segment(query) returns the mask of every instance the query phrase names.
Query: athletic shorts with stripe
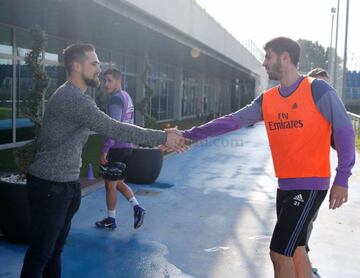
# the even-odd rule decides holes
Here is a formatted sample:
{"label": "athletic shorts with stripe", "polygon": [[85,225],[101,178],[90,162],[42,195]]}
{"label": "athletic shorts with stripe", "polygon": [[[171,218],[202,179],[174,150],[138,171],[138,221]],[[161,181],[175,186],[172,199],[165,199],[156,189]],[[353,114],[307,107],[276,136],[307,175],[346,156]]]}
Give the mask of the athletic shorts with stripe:
{"label": "athletic shorts with stripe", "polygon": [[[121,162],[127,164],[130,157],[132,155],[133,149],[129,148],[110,148],[107,158],[109,161],[116,162]],[[121,180],[125,180],[127,178],[128,174],[128,170],[126,167],[120,178]]]}
{"label": "athletic shorts with stripe", "polygon": [[279,190],[278,188],[277,193],[276,207],[277,215],[277,219],[270,245],[270,250],[284,255],[290,257],[294,256],[295,249],[299,246],[305,246],[307,234],[308,224],[312,221],[315,214],[320,207],[327,193],[327,190]]}

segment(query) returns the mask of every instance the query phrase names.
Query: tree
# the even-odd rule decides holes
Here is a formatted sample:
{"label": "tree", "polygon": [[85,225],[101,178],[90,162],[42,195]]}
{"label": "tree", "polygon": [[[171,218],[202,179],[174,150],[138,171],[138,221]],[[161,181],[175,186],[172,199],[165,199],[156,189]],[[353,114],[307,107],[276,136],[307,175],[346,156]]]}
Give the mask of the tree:
{"label": "tree", "polygon": [[329,68],[328,66],[329,62],[328,59],[328,55],[329,49],[326,49],[316,41],[317,42],[311,42],[313,41],[300,39],[296,42],[298,42],[301,48],[301,53],[299,63],[299,71],[304,74],[314,68],[319,67],[323,68],[327,70]]}
{"label": "tree", "polygon": [[44,31],[37,25],[30,30],[31,37],[33,42],[31,51],[26,55],[25,60],[26,63],[29,67],[32,74],[33,85],[32,89],[26,95],[23,100],[24,105],[21,106],[22,111],[26,117],[30,119],[35,125],[35,137],[30,143],[18,148],[14,152],[14,158],[17,165],[20,170],[26,174],[28,167],[34,158],[38,135],[40,130],[41,122],[41,111],[42,101],[46,92],[47,86],[48,88],[49,79],[43,67],[42,62],[44,58],[44,51],[47,39]]}
{"label": "tree", "polygon": [[156,126],[156,119],[151,115],[149,107],[151,99],[155,94],[155,92],[153,88],[148,84],[148,73],[150,69],[150,65],[147,57],[146,56],[145,63],[145,67],[144,71],[142,75],[142,81],[144,85],[145,91],[145,95],[143,99],[136,103],[136,109],[141,112],[144,117],[144,126],[152,128]]}

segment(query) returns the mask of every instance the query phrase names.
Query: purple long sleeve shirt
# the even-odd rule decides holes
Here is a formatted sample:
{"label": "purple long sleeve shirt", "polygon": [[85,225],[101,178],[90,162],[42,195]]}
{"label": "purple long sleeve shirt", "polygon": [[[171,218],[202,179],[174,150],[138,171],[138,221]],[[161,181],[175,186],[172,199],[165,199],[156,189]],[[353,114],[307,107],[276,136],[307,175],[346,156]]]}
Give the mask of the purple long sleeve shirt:
{"label": "purple long sleeve shirt", "polygon": [[[117,121],[129,123],[133,124],[134,117],[133,114],[126,113],[124,117],[123,112],[129,112],[125,110],[127,110],[130,106],[130,110],[133,111],[133,104],[131,99],[129,95],[125,92],[121,90],[111,95],[108,101],[106,112],[106,114]],[[102,153],[108,153],[111,148],[116,148],[114,149],[123,148],[133,148],[133,144],[121,142],[109,137],[106,137],[104,143],[102,150]]]}
{"label": "purple long sleeve shirt", "polygon": [[[322,80],[314,80],[312,84],[312,93],[315,104],[320,112],[332,126],[333,139],[338,158],[338,164],[336,170],[336,175],[333,184],[348,187],[348,180],[351,174],[351,170],[355,162],[355,141],[354,130],[350,119],[347,114],[344,106],[338,97],[334,89],[329,84]],[[211,121],[201,126],[192,128],[183,132],[184,137],[193,140],[200,140],[230,132],[263,120],[262,107],[262,95],[259,95],[252,103],[241,109],[233,113]],[[299,190],[303,189],[314,190],[328,190],[330,183],[330,178],[314,177],[309,177],[305,178],[298,178],[278,179],[279,188],[282,190]],[[289,87],[280,87],[281,95],[285,97],[293,93],[304,77],[302,75],[294,84]]]}

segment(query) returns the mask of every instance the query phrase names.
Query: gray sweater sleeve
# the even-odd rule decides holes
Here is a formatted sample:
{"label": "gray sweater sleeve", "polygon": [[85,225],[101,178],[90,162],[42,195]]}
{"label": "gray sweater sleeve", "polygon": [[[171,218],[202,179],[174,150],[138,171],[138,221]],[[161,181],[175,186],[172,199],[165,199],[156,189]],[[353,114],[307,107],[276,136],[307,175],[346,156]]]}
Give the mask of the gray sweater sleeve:
{"label": "gray sweater sleeve", "polygon": [[166,135],[164,131],[148,129],[125,123],[120,122],[113,119],[100,110],[92,99],[86,95],[82,95],[81,97],[77,98],[68,104],[74,106],[70,109],[67,110],[72,112],[67,114],[67,117],[70,117],[77,122],[78,125],[85,127],[97,133],[101,134],[119,141],[149,146],[155,146],[166,143]]}

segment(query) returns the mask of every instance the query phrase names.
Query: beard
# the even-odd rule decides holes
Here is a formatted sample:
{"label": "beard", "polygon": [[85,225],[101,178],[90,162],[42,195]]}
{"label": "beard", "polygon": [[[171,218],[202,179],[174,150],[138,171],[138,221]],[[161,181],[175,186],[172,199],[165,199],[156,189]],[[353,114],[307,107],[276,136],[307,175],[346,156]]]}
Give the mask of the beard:
{"label": "beard", "polygon": [[96,75],[95,77],[91,79],[84,76],[82,76],[83,79],[85,83],[88,87],[96,88],[100,86],[100,81],[98,77]]}
{"label": "beard", "polygon": [[277,63],[272,66],[268,72],[269,79],[272,80],[280,80],[282,76],[282,71],[280,58],[278,58]]}

